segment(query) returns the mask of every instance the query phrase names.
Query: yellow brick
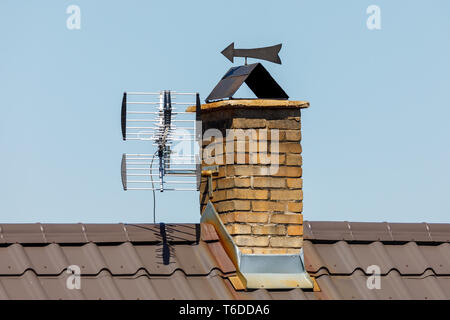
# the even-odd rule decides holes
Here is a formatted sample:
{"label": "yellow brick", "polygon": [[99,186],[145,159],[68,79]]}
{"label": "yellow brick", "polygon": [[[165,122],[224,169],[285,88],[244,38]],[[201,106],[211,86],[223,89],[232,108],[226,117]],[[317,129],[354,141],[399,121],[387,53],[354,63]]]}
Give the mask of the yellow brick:
{"label": "yellow brick", "polygon": [[268,190],[263,190],[243,189],[234,189],[230,190],[227,190],[226,197],[229,199],[255,199],[264,200],[268,199]]}
{"label": "yellow brick", "polygon": [[236,244],[236,245],[240,246],[255,247],[265,247],[269,245],[269,237],[267,236],[257,236],[243,235],[239,235],[237,236],[233,236],[233,239]]}
{"label": "yellow brick", "polygon": [[270,239],[270,246],[273,247],[294,248],[301,248],[303,245],[303,238],[299,236],[288,236],[290,237],[282,236],[272,236]]}
{"label": "yellow brick", "polygon": [[222,212],[230,211],[234,210],[234,206],[233,201],[226,201],[222,202],[216,203],[215,202],[214,207],[219,213]]}
{"label": "yellow brick", "polygon": [[235,222],[234,213],[235,212],[227,212],[229,213],[225,213],[219,214],[219,215],[223,223],[226,224]]}
{"label": "yellow brick", "polygon": [[278,176],[285,176],[296,177],[301,176],[301,167],[299,171],[297,167],[286,167],[280,166],[278,171],[282,170],[282,174],[276,173],[272,174],[271,170],[270,165],[266,166],[260,165],[235,165],[233,166],[228,166],[227,170],[228,176],[240,176],[244,177],[259,176],[271,176],[269,175]]}
{"label": "yellow brick", "polygon": [[301,189],[303,186],[303,180],[300,178],[288,178],[286,179],[287,187],[290,188],[297,189]]}
{"label": "yellow brick", "polygon": [[290,120],[267,120],[267,124],[268,128],[283,129],[293,129],[300,130],[300,122],[294,119]]}
{"label": "yellow brick", "polygon": [[277,169],[279,170],[274,174],[272,175],[274,176],[281,177],[279,176],[290,177],[301,177],[302,175],[302,168],[300,167],[289,167],[281,166]]}
{"label": "yellow brick", "polygon": [[301,214],[290,214],[286,213],[288,214],[272,214],[270,218],[270,223],[293,224],[302,224],[303,222],[303,215]]}
{"label": "yellow brick", "polygon": [[232,200],[232,201],[234,204],[234,210],[240,210],[244,211],[246,210],[250,210],[250,201],[242,200]]}
{"label": "yellow brick", "polygon": [[[288,253],[288,249],[287,249],[285,248],[254,248],[253,250],[253,254],[284,254]],[[293,249],[289,249],[290,251],[291,250]]]}
{"label": "yellow brick", "polygon": [[266,152],[264,153],[258,153],[257,155],[256,164],[260,164],[265,165],[276,163],[280,164],[285,164],[286,160],[286,155],[282,153],[276,153]]}
{"label": "yellow brick", "polygon": [[251,248],[246,247],[242,247],[238,249],[244,254],[251,254],[253,253],[253,249]]}
{"label": "yellow brick", "polygon": [[238,222],[259,223],[265,223],[267,222],[269,218],[269,214],[264,212],[235,212],[233,213],[234,221]]}
{"label": "yellow brick", "polygon": [[239,234],[251,234],[252,232],[251,226],[246,224],[230,224],[225,226],[228,232],[232,235]]}
{"label": "yellow brick", "polygon": [[231,201],[227,201],[219,202],[214,204],[215,209],[219,212],[231,211],[235,210],[242,211],[250,210],[250,201],[242,200],[229,200]]}
{"label": "yellow brick", "polygon": [[250,187],[250,178],[233,178],[234,180],[235,187]]}
{"label": "yellow brick", "polygon": [[227,176],[226,167],[227,166],[219,166],[219,170],[217,171],[219,171],[217,175],[217,177],[225,177]]}
{"label": "yellow brick", "polygon": [[286,186],[286,180],[285,178],[281,178],[261,177],[254,177],[253,182],[253,187],[256,188],[285,188]]}
{"label": "yellow brick", "polygon": [[272,133],[272,130],[268,129],[264,129],[262,130],[258,130],[258,142],[261,143],[266,143],[276,139],[280,142],[283,130],[276,129],[278,130],[278,135],[274,133]]}
{"label": "yellow brick", "polygon": [[300,141],[301,139],[301,131],[299,130],[286,130],[285,133],[285,139],[288,141]]}
{"label": "yellow brick", "polygon": [[251,227],[251,230],[252,234],[262,234],[267,235],[265,234],[272,235],[270,234],[277,235],[285,235],[286,233],[286,227],[283,225],[277,225],[274,224],[270,225],[255,225]]}
{"label": "yellow brick", "polygon": [[256,119],[238,118],[234,118],[232,122],[232,128],[264,128],[266,125],[266,120],[264,119]]}
{"label": "yellow brick", "polygon": [[234,165],[230,166],[227,166],[227,172],[229,176],[250,176],[254,175],[254,172],[256,172],[256,166],[246,165]]}
{"label": "yellow brick", "polygon": [[256,154],[259,152],[268,152],[268,145],[265,141],[260,143],[256,138],[249,141],[248,139],[244,140],[241,139],[234,141],[234,144],[230,141],[226,144],[224,149],[224,153],[217,153],[224,156],[222,157],[227,160],[226,163],[231,165],[231,161],[236,158],[236,154],[242,154],[251,153]]}
{"label": "yellow brick", "polygon": [[234,178],[225,178],[223,179],[217,179],[217,188],[220,189],[228,189],[234,187]]}
{"label": "yellow brick", "polygon": [[302,150],[300,143],[291,142],[287,142],[285,143],[280,143],[279,146],[279,152],[282,153],[288,153],[299,154],[303,151]]}
{"label": "yellow brick", "polygon": [[220,201],[226,200],[230,198],[227,197],[227,191],[225,190],[220,190],[218,191],[214,191],[212,194],[212,198],[215,202]]}
{"label": "yellow brick", "polygon": [[290,153],[286,155],[286,159],[285,164],[288,165],[292,165],[301,166],[302,164],[302,156],[299,154]]}
{"label": "yellow brick", "polygon": [[303,194],[302,195],[302,190],[271,190],[270,197],[271,200],[302,200]]}
{"label": "yellow brick", "polygon": [[267,201],[252,201],[251,207],[252,206],[253,211],[265,212],[278,211],[283,211],[285,210],[285,206],[283,203]]}
{"label": "yellow brick", "polygon": [[288,205],[288,211],[290,212],[294,212],[294,213],[298,212],[302,212],[303,210],[303,202],[289,202]]}
{"label": "yellow brick", "polygon": [[[279,165],[283,165],[286,164],[286,154],[278,154],[278,159],[272,160],[275,161],[277,160]],[[275,154],[270,155],[274,157],[275,157]],[[269,164],[272,162],[268,161],[267,164]]]}
{"label": "yellow brick", "polygon": [[234,163],[239,164],[258,164],[258,155],[256,152],[251,154],[247,153],[234,153]]}
{"label": "yellow brick", "polygon": [[287,228],[287,234],[291,236],[299,236],[303,235],[303,226],[301,225],[289,225]]}

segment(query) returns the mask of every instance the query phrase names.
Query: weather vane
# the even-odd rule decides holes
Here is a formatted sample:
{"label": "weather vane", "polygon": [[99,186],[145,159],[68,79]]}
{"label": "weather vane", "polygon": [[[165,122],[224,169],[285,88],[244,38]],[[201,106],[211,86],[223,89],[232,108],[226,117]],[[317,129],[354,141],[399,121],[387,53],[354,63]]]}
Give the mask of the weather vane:
{"label": "weather vane", "polygon": [[221,52],[225,57],[233,63],[234,61],[234,57],[245,57],[245,65],[247,65],[247,57],[265,60],[269,61],[274,63],[281,64],[281,60],[278,54],[281,49],[282,45],[281,43],[273,46],[259,48],[247,49],[234,49],[234,42],[228,46]]}

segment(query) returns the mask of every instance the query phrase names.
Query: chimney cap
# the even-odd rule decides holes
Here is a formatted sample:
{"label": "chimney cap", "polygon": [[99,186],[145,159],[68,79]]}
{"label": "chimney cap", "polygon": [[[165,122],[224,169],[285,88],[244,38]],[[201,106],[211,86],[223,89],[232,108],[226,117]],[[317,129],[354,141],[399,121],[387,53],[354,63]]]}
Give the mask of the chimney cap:
{"label": "chimney cap", "polygon": [[245,82],[256,96],[261,99],[288,99],[289,97],[260,62],[255,64],[245,65],[230,68],[215,87],[206,99],[207,103],[212,102],[214,100],[231,99],[234,94],[241,86]]}
{"label": "chimney cap", "polygon": [[[283,109],[290,108],[294,109],[296,108],[301,109],[310,107],[310,103],[306,101],[278,100],[274,99],[234,99],[232,100],[223,100],[210,103],[202,104],[201,107],[201,111],[211,111],[220,109],[241,108],[251,109],[266,108],[276,109],[278,108]],[[191,106],[186,109],[186,112],[196,112],[196,106]]]}

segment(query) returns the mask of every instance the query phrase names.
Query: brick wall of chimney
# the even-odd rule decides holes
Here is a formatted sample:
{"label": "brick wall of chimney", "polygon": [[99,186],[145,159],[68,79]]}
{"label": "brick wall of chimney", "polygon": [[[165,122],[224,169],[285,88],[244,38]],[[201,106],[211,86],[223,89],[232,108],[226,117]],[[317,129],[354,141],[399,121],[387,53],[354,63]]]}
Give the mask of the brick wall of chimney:
{"label": "brick wall of chimney", "polygon": [[[227,129],[257,129],[257,140],[261,142],[260,129],[267,129],[268,134],[267,141],[268,149],[272,142],[272,130],[277,129],[279,133],[278,171],[273,174],[269,173],[269,163],[258,155],[255,163],[250,163],[250,155],[247,141],[244,155],[234,152],[233,156],[235,161],[242,156],[246,163],[226,163],[226,141],[223,141],[223,153],[225,163],[219,165],[219,173],[212,176],[212,198],[208,194],[208,178],[202,176],[200,191],[200,203],[202,212],[209,199],[213,203],[228,231],[241,251],[248,254],[272,254],[297,253],[303,244],[303,211],[301,136],[300,107],[266,106],[262,102],[260,108],[257,103],[265,100],[244,100],[241,106],[227,106],[227,101],[222,101],[221,107],[208,110],[202,110],[202,122],[203,132],[211,128],[218,129],[226,136]],[[220,139],[202,142],[204,148],[213,143],[221,143]]]}

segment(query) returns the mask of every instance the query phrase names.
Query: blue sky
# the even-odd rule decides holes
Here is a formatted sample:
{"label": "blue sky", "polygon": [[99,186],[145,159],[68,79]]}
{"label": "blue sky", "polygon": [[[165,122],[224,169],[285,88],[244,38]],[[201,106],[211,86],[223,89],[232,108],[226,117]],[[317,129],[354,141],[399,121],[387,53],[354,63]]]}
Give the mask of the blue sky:
{"label": "blue sky", "polygon": [[[152,222],[152,198],[149,192],[123,192],[120,180],[121,153],[146,153],[149,147],[143,142],[122,142],[120,130],[120,104],[123,91],[156,91],[164,89],[192,92],[199,91],[203,100],[232,64],[219,52],[234,41],[237,48],[257,47],[283,43],[280,55],[283,65],[262,62],[293,100],[308,100],[312,106],[302,113],[304,189],[304,215],[307,220],[385,221],[396,222],[450,222],[450,147],[450,104],[448,98],[450,83],[449,2],[445,0],[419,1],[352,0],[332,1],[86,1],[19,1],[1,0],[0,5],[0,151],[0,222]],[[165,222],[199,222],[197,193],[170,193],[157,194],[157,220]],[[81,30],[68,30],[66,8],[73,4],[81,8]],[[373,4],[381,8],[381,30],[368,30],[366,8]],[[242,59],[236,59],[234,65],[242,64]]]}

